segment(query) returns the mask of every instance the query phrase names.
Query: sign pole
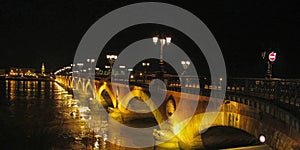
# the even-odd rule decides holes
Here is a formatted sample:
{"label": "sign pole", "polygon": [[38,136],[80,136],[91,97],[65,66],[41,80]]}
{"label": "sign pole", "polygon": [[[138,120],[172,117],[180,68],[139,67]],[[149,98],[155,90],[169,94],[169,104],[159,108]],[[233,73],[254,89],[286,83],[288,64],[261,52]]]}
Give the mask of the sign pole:
{"label": "sign pole", "polygon": [[269,60],[267,62],[268,67],[267,65],[266,79],[267,78],[272,78],[272,65],[276,59],[276,53],[275,52],[271,52],[269,55]]}
{"label": "sign pole", "polygon": [[268,61],[267,63],[267,67],[266,78],[272,78],[272,63],[274,62]]}

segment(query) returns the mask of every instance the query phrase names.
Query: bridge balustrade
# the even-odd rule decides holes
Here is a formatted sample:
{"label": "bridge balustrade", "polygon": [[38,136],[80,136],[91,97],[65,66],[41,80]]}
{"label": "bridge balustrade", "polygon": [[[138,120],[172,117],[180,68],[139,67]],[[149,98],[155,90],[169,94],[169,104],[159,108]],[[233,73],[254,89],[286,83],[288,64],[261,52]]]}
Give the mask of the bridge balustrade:
{"label": "bridge balustrade", "polygon": [[[270,79],[262,78],[231,78],[227,80],[227,87],[221,87],[221,84],[215,83],[217,84],[212,85],[210,79],[203,77],[179,76],[181,77],[175,76],[170,75],[166,77],[167,83],[167,89],[173,91],[181,91],[186,93],[203,95],[210,96],[210,91],[213,90],[217,91],[226,88],[227,94],[243,95],[255,97],[270,101],[275,104],[289,110],[299,113],[300,111],[300,79],[282,79],[274,78]],[[131,80],[131,84],[141,86],[148,87],[150,81],[156,76],[147,76],[147,82],[144,80]],[[196,92],[200,89],[200,93]]]}
{"label": "bridge balustrade", "polygon": [[[300,102],[299,98],[300,88],[300,80],[296,79],[292,80],[293,79],[272,79],[250,78],[236,78],[234,79],[229,79],[228,82],[227,88],[227,92],[233,94],[237,94],[251,96],[261,98],[265,100],[268,100],[277,105],[289,110],[291,110],[297,113],[298,115],[299,111],[299,106]],[[242,90],[236,90],[238,89],[244,89]]]}

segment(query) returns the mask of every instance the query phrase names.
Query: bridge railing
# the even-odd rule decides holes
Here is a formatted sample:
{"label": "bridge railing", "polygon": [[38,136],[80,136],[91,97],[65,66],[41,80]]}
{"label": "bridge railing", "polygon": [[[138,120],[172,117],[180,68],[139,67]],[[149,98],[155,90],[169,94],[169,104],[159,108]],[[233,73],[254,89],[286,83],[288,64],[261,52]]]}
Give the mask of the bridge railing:
{"label": "bridge railing", "polygon": [[[220,83],[212,85],[210,79],[203,77],[176,77],[172,76],[172,77],[167,78],[166,82],[168,90],[175,91],[179,91],[194,94],[198,94],[208,96],[212,96],[210,95],[212,88],[216,91],[226,88],[226,95],[239,95],[258,98],[276,105],[282,108],[292,112],[297,115],[300,114],[300,79],[281,79],[275,78],[271,79],[261,78],[228,78],[226,87],[222,87]],[[143,82],[133,82],[132,84],[143,86],[143,84],[147,85],[149,83]],[[198,92],[200,87],[200,92]],[[194,81],[199,80],[196,82]]]}
{"label": "bridge railing", "polygon": [[[169,75],[164,78],[164,81],[167,86],[168,90],[178,91],[185,90],[184,92],[192,93],[197,89],[201,89],[202,93],[199,93],[205,95],[209,94],[212,89],[216,90],[226,88],[226,91],[229,93],[241,94],[251,96],[262,98],[269,100],[272,100],[278,104],[286,104],[299,107],[300,105],[300,79],[284,79],[274,78],[270,79],[262,78],[231,78],[227,79],[227,86],[222,88],[221,84],[221,80],[219,83],[212,84],[210,79],[203,77],[183,76],[179,76],[181,77]],[[147,80],[143,80],[131,79],[130,82],[137,85],[148,85],[152,79],[150,75],[150,79],[148,76]]]}
{"label": "bridge railing", "polygon": [[237,94],[256,97],[264,99],[269,101],[285,109],[290,110],[298,114],[299,114],[300,110],[299,111],[300,105],[300,80],[296,79],[272,79],[252,78],[234,78],[227,81],[227,93],[232,94]]}
{"label": "bridge railing", "polygon": [[[227,83],[226,87],[221,87],[221,79],[219,83],[212,84],[210,79],[205,77],[183,76],[176,76],[168,75],[164,77],[164,81],[167,86],[167,90],[174,91],[183,92],[193,94],[198,94],[206,96],[210,96],[212,88],[218,95],[217,91],[226,88],[226,95],[239,95],[258,98],[272,103],[280,107],[290,111],[296,114],[300,114],[300,79],[282,79],[274,78],[270,79],[262,78],[231,78],[227,79]],[[136,85],[144,87],[149,87],[150,81],[156,77],[154,76],[147,76],[147,78],[140,78],[146,80],[140,80],[137,78],[130,79],[124,77],[114,78],[122,82],[127,82],[129,81],[131,85]],[[101,77],[96,76],[95,79],[98,80],[109,79],[107,76]]]}

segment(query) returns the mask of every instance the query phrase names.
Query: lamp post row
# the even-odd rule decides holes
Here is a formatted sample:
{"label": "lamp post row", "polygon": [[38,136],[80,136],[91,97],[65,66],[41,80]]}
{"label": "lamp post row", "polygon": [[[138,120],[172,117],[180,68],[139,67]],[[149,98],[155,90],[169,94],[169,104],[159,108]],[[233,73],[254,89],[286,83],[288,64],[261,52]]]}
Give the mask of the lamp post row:
{"label": "lamp post row", "polygon": [[[164,38],[159,38],[159,36],[155,36],[152,38],[153,40],[154,45],[157,45],[159,41],[160,45],[160,57],[159,61],[160,67],[161,70],[160,70],[162,74],[164,73],[164,69],[163,67],[164,63],[163,58],[163,49],[165,45],[169,45],[171,42],[172,38],[168,36]],[[106,55],[106,58],[109,60],[110,66],[105,66],[106,69],[110,68],[110,72],[111,74],[113,70],[112,69],[113,64],[118,57],[117,55]],[[187,69],[190,64],[190,61],[181,61],[181,63],[184,69],[184,72],[181,74],[184,75],[185,74]],[[84,69],[82,69],[84,65],[83,63],[77,63],[76,65],[74,64],[70,65],[73,67],[77,65],[79,69],[80,72],[86,72],[86,70]],[[91,59],[89,58],[85,60],[89,63],[90,63],[90,67],[87,69],[91,72],[93,65],[92,65],[95,61],[95,59]],[[142,65],[144,67],[150,66],[150,63],[147,63],[143,62]],[[95,68],[95,70],[99,70],[99,68]]]}

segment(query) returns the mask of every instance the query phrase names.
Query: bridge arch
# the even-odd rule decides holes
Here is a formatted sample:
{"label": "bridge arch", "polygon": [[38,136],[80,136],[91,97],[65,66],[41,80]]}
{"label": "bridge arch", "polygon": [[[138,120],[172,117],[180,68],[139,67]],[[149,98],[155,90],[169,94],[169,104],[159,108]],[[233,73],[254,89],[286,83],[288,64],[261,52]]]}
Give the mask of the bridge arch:
{"label": "bridge arch", "polygon": [[105,81],[99,88],[98,91],[96,88],[96,99],[101,100],[99,101],[103,104],[104,103],[108,104],[109,108],[110,107],[116,108],[117,106],[117,101],[115,96]]}
{"label": "bridge arch", "polygon": [[96,87],[94,82],[93,82],[89,79],[86,84],[85,86],[85,90],[84,91],[90,95],[94,97],[92,98],[96,98],[95,93],[96,95],[95,90]]}
{"label": "bridge arch", "polygon": [[83,86],[84,84],[81,78],[80,77],[77,81],[75,86],[76,90],[80,90],[79,91],[84,89]]}
{"label": "bridge arch", "polygon": [[172,96],[174,95],[170,95],[167,100],[166,105],[165,111],[167,112],[165,112],[167,117],[169,118],[175,113],[176,109],[177,105],[176,107],[176,102],[174,97]]}
{"label": "bridge arch", "polygon": [[94,85],[92,85],[92,81],[89,79],[88,79],[84,87],[85,87],[83,91],[88,92],[94,92]]}
{"label": "bridge arch", "polygon": [[111,107],[115,108],[114,102],[112,97],[110,93],[108,93],[110,92],[106,90],[102,90],[102,92],[100,94],[101,97],[105,102],[107,106],[107,107]]}
{"label": "bridge arch", "polygon": [[[284,150],[284,147],[294,147],[296,144],[292,138],[284,132],[269,122],[270,120],[266,119],[266,120],[262,119],[256,114],[257,118],[236,112],[229,112],[223,111],[221,112],[206,112],[206,115],[217,115],[217,117],[214,121],[212,125],[205,124],[206,120],[202,120],[204,113],[200,113],[193,116],[191,120],[187,119],[181,122],[173,124],[172,130],[181,143],[181,147],[185,149],[192,148],[203,148],[203,143],[202,134],[206,132],[209,128],[218,126],[235,128],[245,132],[253,136],[258,139],[260,135],[264,135],[266,138],[266,144],[272,147],[280,148],[281,146]],[[281,137],[279,139],[273,137]],[[204,123],[201,127],[201,122]]]}
{"label": "bridge arch", "polygon": [[164,118],[162,114],[159,110],[155,105],[153,101],[143,90],[139,89],[135,89],[133,90],[123,97],[123,99],[119,101],[119,103],[118,107],[121,112],[129,112],[128,107],[131,101],[135,99],[135,98],[140,100],[144,102],[149,108],[159,126],[164,120]]}
{"label": "bridge arch", "polygon": [[73,80],[72,76],[70,76],[67,78],[67,82],[68,84],[67,83],[68,88],[73,88]]}
{"label": "bridge arch", "polygon": [[[228,149],[236,147],[243,147],[252,146],[254,150],[254,147],[258,147],[261,143],[258,138],[254,136],[254,135],[247,132],[238,128],[230,126],[212,126],[207,129],[206,132],[200,134],[198,138],[194,138],[197,140],[201,139],[203,144],[195,147],[199,147],[201,146],[205,148],[206,149]],[[211,140],[214,139],[216,140]]]}
{"label": "bridge arch", "polygon": [[71,87],[72,89],[76,86],[74,86],[75,82],[73,81],[75,81],[73,77],[71,77],[70,85],[70,89]]}

